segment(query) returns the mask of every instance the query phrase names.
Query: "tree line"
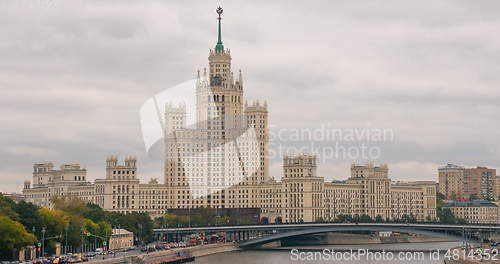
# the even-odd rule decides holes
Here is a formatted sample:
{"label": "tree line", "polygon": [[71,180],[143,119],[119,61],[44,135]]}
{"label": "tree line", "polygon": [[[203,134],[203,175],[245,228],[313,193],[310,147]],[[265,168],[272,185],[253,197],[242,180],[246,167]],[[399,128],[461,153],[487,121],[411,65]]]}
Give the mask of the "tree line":
{"label": "tree line", "polygon": [[242,215],[235,217],[228,216],[217,212],[215,208],[204,207],[192,208],[189,215],[185,215],[185,211],[183,215],[179,215],[172,213],[168,213],[162,216],[154,219],[155,226],[160,227],[166,228],[171,227],[183,227],[210,226],[238,225],[249,224],[256,224],[254,220],[248,216]]}
{"label": "tree line", "polygon": [[121,228],[126,229],[134,233],[136,243],[146,243],[153,240],[153,222],[147,213],[134,213],[126,214],[105,211],[95,204],[86,203],[78,198],[71,196],[57,196],[52,198],[53,209],[41,208],[31,203],[23,201],[16,203],[11,199],[0,194],[0,260],[15,259],[15,254],[24,246],[43,244],[46,252],[51,253],[55,252],[56,242],[76,248],[80,247],[84,244],[91,244],[99,239],[101,243],[108,240],[112,233],[112,228]]}

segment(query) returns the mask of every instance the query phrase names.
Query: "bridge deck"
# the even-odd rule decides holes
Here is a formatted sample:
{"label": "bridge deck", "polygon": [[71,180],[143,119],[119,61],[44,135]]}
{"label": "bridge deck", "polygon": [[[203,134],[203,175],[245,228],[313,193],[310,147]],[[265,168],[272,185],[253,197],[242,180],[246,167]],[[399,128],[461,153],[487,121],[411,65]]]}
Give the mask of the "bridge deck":
{"label": "bridge deck", "polygon": [[490,232],[496,232],[500,231],[500,226],[488,225],[454,225],[432,224],[415,224],[393,223],[305,223],[301,224],[279,224],[257,225],[222,226],[194,227],[168,228],[164,228],[154,229],[154,233],[184,233],[229,231],[233,232],[242,231],[254,231],[277,230],[283,229],[290,230],[294,230],[330,227],[352,227],[356,226],[361,227],[410,227],[421,230],[453,231],[459,231],[463,230],[467,231]]}

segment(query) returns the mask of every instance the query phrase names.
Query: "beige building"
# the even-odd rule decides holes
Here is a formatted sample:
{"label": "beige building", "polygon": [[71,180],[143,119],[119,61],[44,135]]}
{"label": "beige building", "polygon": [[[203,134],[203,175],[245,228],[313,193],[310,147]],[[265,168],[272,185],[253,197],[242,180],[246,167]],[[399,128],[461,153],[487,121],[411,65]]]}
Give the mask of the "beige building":
{"label": "beige building", "polygon": [[53,163],[40,163],[33,166],[33,187],[29,181],[25,181],[24,185],[23,194],[26,200],[40,206],[51,208],[50,198],[54,196],[68,194],[76,195],[85,201],[95,203],[94,194],[95,192],[94,185],[86,181],[86,175],[87,171],[78,164],[65,164],[60,166],[60,169],[54,169]]}
{"label": "beige building", "polygon": [[495,187],[496,191],[496,196],[499,197],[500,195],[500,176],[496,176],[496,189]]}
{"label": "beige building", "polygon": [[351,177],[345,181],[325,182],[323,177],[316,175],[316,156],[302,155],[301,156],[284,158],[284,177],[280,183],[273,180],[261,185],[262,195],[261,213],[263,217],[267,217],[270,222],[299,222],[332,221],[343,215],[355,216],[368,215],[373,219],[380,217],[384,220],[402,219],[405,215],[414,217],[420,221],[436,219],[436,190],[434,182],[428,182],[392,183],[388,177],[388,165],[376,166],[369,164],[362,166],[353,164],[351,168]]}
{"label": "beige building", "polygon": [[447,164],[446,166],[441,167],[438,169],[439,177],[439,192],[444,195],[448,198],[456,197],[457,198],[463,196],[463,189],[464,169],[463,167],[451,164]]}
{"label": "beige building", "polygon": [[439,192],[446,196],[448,199],[473,198],[478,199],[497,198],[497,191],[496,170],[484,167],[466,168],[451,164],[446,165],[446,166],[439,168]]}
{"label": "beige building", "polygon": [[55,196],[69,195],[77,197],[86,202],[96,204],[106,210],[124,213],[139,212],[146,212],[155,216],[166,213],[168,197],[168,186],[154,181],[147,184],[141,184],[137,176],[137,170],[136,159],[133,157],[126,157],[123,165],[119,164],[116,156],[107,157],[106,164],[106,174],[104,179],[96,179],[93,183],[86,181],[86,169],[81,169],[79,164],[62,165],[60,170],[54,170],[52,163],[40,164],[35,164],[33,175],[34,182],[38,181],[40,177],[40,171],[47,178],[46,183],[39,183],[31,187],[29,181],[25,182],[23,193],[26,201],[30,202],[42,207],[52,208],[51,198]]}
{"label": "beige building", "polygon": [[109,239],[109,249],[112,250],[125,249],[130,248],[133,246],[134,240],[134,234],[131,232],[127,230],[123,229],[112,229],[112,234]]}
{"label": "beige building", "polygon": [[469,223],[476,224],[500,224],[500,204],[497,202],[483,201],[479,201],[465,202],[454,202],[446,204],[443,208],[447,208],[451,210],[455,217],[463,219]]}
{"label": "beige building", "polygon": [[[367,215],[374,219],[379,216],[386,220],[400,219],[405,216],[412,216],[420,221],[436,219],[436,183],[426,181],[403,183],[389,181],[387,165],[376,166],[369,164],[362,166],[353,164],[351,168],[351,177],[344,181],[325,182],[323,177],[316,174],[316,157],[308,155],[293,156],[284,157],[283,166],[284,178],[279,182],[273,179],[256,185],[235,185],[210,196],[214,199],[221,199],[223,205],[215,203],[210,207],[227,208],[261,208],[261,216],[267,218],[269,222],[281,222],[288,223],[299,222],[332,221],[343,215],[358,216]],[[137,177],[136,159],[130,157],[126,158],[124,165],[119,165],[116,157],[108,157],[107,162],[105,179],[96,179],[94,183],[86,182],[70,182],[60,183],[57,179],[47,184],[31,188],[27,182],[23,193],[27,201],[43,207],[51,207],[50,198],[56,195],[73,195],[85,201],[99,205],[106,210],[124,213],[145,212],[155,217],[165,214],[168,208],[206,207],[206,205],[196,202],[201,198],[176,193],[176,189],[166,184],[161,184],[154,180],[142,185]],[[183,199],[182,205],[170,206],[176,194],[178,200]]]}
{"label": "beige building", "polygon": [[[235,76],[231,68],[232,58],[229,49],[225,49],[221,38],[220,11],[218,39],[215,49],[209,51],[208,70],[198,71],[196,86],[192,88],[196,101],[195,109],[187,109],[183,101],[176,106],[171,104],[165,105],[165,142],[164,184],[153,181],[147,184],[141,184],[138,177],[136,159],[131,157],[126,158],[123,165],[118,163],[117,157],[107,157],[105,177],[91,183],[87,182],[86,170],[75,164],[63,165],[60,170],[54,170],[52,163],[34,164],[33,187],[27,182],[23,191],[27,200],[41,206],[50,207],[51,196],[69,194],[80,197],[85,201],[97,204],[106,210],[125,213],[136,212],[146,212],[154,216],[164,215],[169,208],[194,208],[201,207],[224,208],[261,208],[261,214],[271,222],[310,222],[326,220],[331,221],[343,215],[358,216],[367,215],[373,218],[398,219],[409,214],[420,220],[435,219],[435,184],[430,182],[392,183],[388,177],[388,165],[375,166],[371,163],[365,166],[353,165],[349,179],[341,182],[325,182],[324,175],[317,175],[316,156],[303,155],[283,158],[283,179],[278,182],[269,175],[268,149],[269,145],[268,110],[267,103],[256,102],[249,104],[244,101],[244,84],[241,71]],[[187,122],[188,113],[196,113],[196,122],[189,126]]]}

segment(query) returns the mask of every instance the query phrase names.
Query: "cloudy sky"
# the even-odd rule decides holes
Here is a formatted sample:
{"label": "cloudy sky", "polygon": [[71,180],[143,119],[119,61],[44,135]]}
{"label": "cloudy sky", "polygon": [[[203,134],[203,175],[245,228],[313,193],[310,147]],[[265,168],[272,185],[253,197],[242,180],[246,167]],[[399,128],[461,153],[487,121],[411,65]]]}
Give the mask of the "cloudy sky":
{"label": "cloudy sky", "polygon": [[[245,95],[248,100],[267,100],[272,130],[287,129],[318,130],[324,123],[339,129],[390,129],[395,135],[391,141],[369,143],[382,151],[375,163],[389,163],[391,177],[396,180],[437,179],[437,167],[445,163],[500,168],[500,34],[499,1],[493,1],[307,1],[274,1],[133,1],[129,2],[32,0],[0,1],[0,162],[1,192],[21,191],[23,180],[31,180],[32,163],[52,161],[57,167],[62,163],[77,162],[85,166],[91,179],[103,177],[106,155],[138,156],[140,173],[145,181],[153,177],[162,178],[162,162],[148,156],[143,143],[139,114],[142,103],[155,94],[196,76],[196,70],[206,68],[208,52],[216,43],[216,7],[220,4],[224,7],[223,40],[233,57],[233,70],[242,69],[245,82]],[[359,159],[332,158],[321,161],[319,172],[328,179],[346,179],[351,161],[365,162]],[[281,177],[280,158],[272,158],[271,176]],[[309,142],[275,142],[274,146],[309,146]],[[360,142],[343,142],[345,147],[358,146]],[[323,147],[333,146],[335,141],[317,143]]]}

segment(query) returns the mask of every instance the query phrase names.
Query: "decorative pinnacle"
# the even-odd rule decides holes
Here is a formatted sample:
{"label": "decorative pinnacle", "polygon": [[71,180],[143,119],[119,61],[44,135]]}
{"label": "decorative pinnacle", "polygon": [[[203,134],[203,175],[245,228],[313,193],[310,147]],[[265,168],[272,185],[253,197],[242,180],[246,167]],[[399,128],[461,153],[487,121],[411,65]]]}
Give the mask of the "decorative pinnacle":
{"label": "decorative pinnacle", "polygon": [[216,13],[218,14],[218,40],[216,45],[215,50],[217,53],[221,53],[224,51],[224,47],[221,38],[221,16],[223,12],[222,6],[221,8],[220,6],[216,9]]}

